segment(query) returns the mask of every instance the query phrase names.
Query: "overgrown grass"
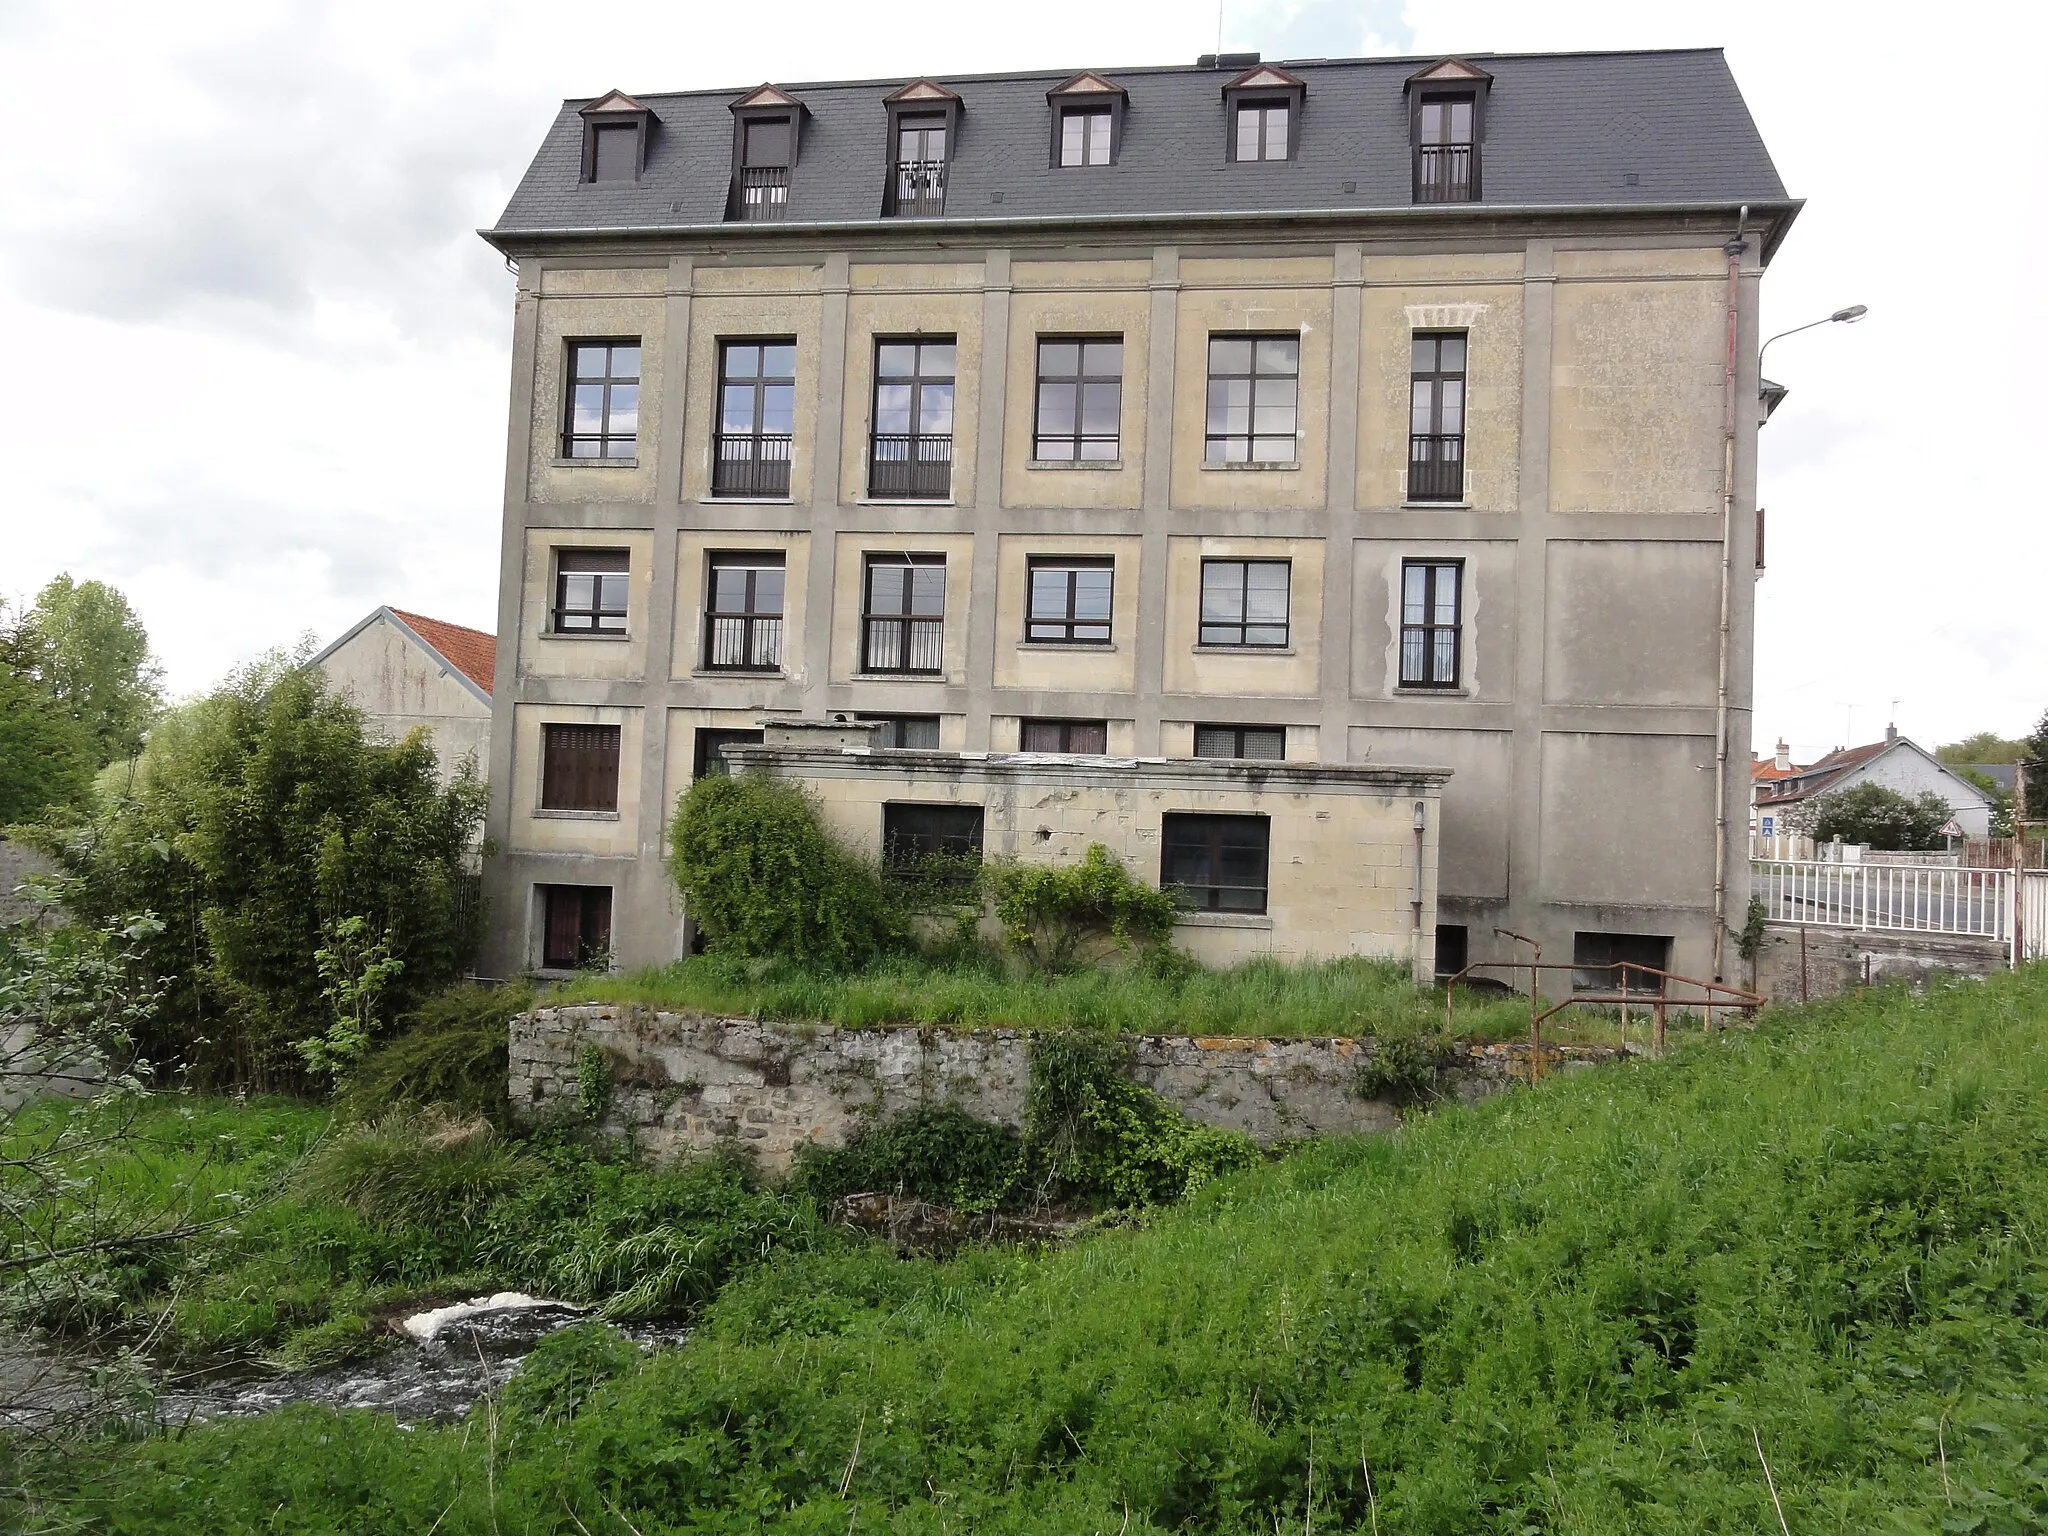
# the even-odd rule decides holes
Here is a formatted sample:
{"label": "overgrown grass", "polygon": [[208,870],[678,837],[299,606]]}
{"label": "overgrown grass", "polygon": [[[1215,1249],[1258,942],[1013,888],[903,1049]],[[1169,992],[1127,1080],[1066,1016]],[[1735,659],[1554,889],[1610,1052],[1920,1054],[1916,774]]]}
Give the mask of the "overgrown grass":
{"label": "overgrown grass", "polygon": [[2048,972],[1912,995],[1884,990],[1691,1044],[1666,1063],[1552,1078],[1539,1089],[1407,1122],[1398,1136],[1335,1142],[1216,1183],[1138,1230],[1107,1233],[1045,1258],[985,1253],[906,1265],[866,1250],[794,1252],[727,1286],[690,1344],[581,1387],[580,1410],[529,1423],[511,1442],[481,1428],[400,1432],[377,1415],[303,1411],[166,1438],[74,1466],[70,1490],[34,1511],[46,1525],[74,1511],[110,1533],[437,1530],[441,1532],[1144,1532],[1745,1533],[1779,1529],[1765,1462],[1792,1532],[2029,1532],[2048,1519]]}
{"label": "overgrown grass", "polygon": [[[856,1028],[894,1024],[1039,1029],[1088,1028],[1137,1034],[1278,1035],[1406,1034],[1443,1027],[1443,993],[1414,987],[1405,965],[1357,958],[1294,966],[1262,960],[1231,970],[1154,971],[1141,966],[1036,976],[989,960],[964,959],[947,964],[898,957],[847,973],[820,973],[777,962],[746,961],[713,954],[689,958],[665,968],[618,976],[578,976],[545,995],[548,1002],[602,1002],[827,1023]],[[1527,1031],[1528,1003],[1461,989],[1455,1010],[1458,1033],[1482,1039],[1506,1039]],[[1612,1030],[1568,1015],[1559,1020],[1558,1039],[1570,1028],[1604,1039]]]}

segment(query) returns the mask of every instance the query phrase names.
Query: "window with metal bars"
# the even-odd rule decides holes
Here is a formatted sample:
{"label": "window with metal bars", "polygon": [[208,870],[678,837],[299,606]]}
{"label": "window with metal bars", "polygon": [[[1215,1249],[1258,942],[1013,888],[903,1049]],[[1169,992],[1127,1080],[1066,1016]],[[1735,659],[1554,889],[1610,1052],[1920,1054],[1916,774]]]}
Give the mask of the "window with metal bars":
{"label": "window with metal bars", "polygon": [[1286,755],[1286,732],[1285,727],[1217,725],[1196,725],[1194,732],[1194,756],[1205,758],[1284,760]]}
{"label": "window with metal bars", "polygon": [[1247,648],[1283,648],[1288,644],[1291,563],[1285,560],[1204,559],[1202,563],[1199,644]]}
{"label": "window with metal bars", "polygon": [[1458,501],[1464,498],[1464,438],[1466,391],[1467,336],[1465,332],[1417,332],[1412,336],[1410,460],[1408,478],[1409,501]]}
{"label": "window with metal bars", "polygon": [[1210,463],[1291,462],[1298,458],[1297,433],[1300,348],[1299,334],[1274,335],[1212,335],[1209,341],[1205,460]]}
{"label": "window with metal bars", "polygon": [[784,557],[779,553],[721,553],[708,556],[704,665],[708,670],[775,671],[781,667],[785,578]]}
{"label": "window with metal bars", "polygon": [[1170,813],[1162,818],[1161,888],[1173,894],[1184,907],[1198,911],[1262,914],[1268,905],[1269,820],[1264,816]]}
{"label": "window with metal bars", "polygon": [[715,441],[712,491],[718,496],[786,496],[790,491],[793,435],[795,343],[789,339],[722,341],[719,347],[719,427]]}
{"label": "window with metal bars", "polygon": [[873,673],[939,674],[942,668],[946,566],[944,555],[890,553],[868,554],[863,576],[862,671]]}
{"label": "window with metal bars", "polygon": [[890,212],[898,217],[933,216],[944,213],[948,162],[948,120],[945,114],[903,114],[896,118],[896,153]]}
{"label": "window with metal bars", "polygon": [[880,728],[874,734],[873,745],[880,748],[903,750],[938,750],[940,745],[940,717],[935,715],[904,715],[858,714],[856,720],[877,723]]}
{"label": "window with metal bars", "polygon": [[953,445],[956,351],[954,338],[877,340],[869,476],[869,496],[911,499],[944,499],[949,495]]}
{"label": "window with metal bars", "polygon": [[1026,752],[1077,755],[1102,755],[1106,753],[1106,720],[1023,719],[1020,723],[1020,750]]}
{"label": "window with metal bars", "polygon": [[544,885],[538,887],[542,920],[542,968],[552,970],[580,969],[603,963],[611,950],[611,887]]}
{"label": "window with metal bars", "polygon": [[1462,561],[1405,561],[1402,568],[1402,602],[1399,682],[1402,687],[1449,688],[1458,686],[1461,663],[1460,620]]}
{"label": "window with metal bars", "polygon": [[1418,203],[1465,202],[1479,197],[1478,153],[1474,137],[1476,99],[1474,95],[1423,95],[1416,106],[1413,200]]}
{"label": "window with metal bars", "polygon": [[1044,461],[1109,461],[1119,458],[1123,346],[1121,336],[1038,339],[1033,459]]}
{"label": "window with metal bars", "polygon": [[624,340],[574,340],[567,343],[569,386],[562,453],[565,458],[633,458],[636,452],[641,356],[639,339]]}
{"label": "window with metal bars", "polygon": [[1107,164],[1111,163],[1114,120],[1110,107],[1064,108],[1061,113],[1060,164],[1064,167]]}
{"label": "window with metal bars", "polygon": [[556,634],[606,635],[623,636],[627,631],[630,556],[626,550],[561,549],[556,551],[555,600],[551,627]]}
{"label": "window with metal bars", "polygon": [[1107,558],[1043,557],[1028,561],[1027,643],[1108,644],[1112,638],[1114,560]]}
{"label": "window with metal bars", "polygon": [[1291,109],[1289,101],[1241,101],[1236,105],[1233,158],[1240,162],[1289,160],[1291,152]]}
{"label": "window with metal bars", "polygon": [[983,807],[973,805],[890,803],[883,806],[883,845],[885,862],[898,867],[937,855],[958,859],[980,855],[983,842]]}
{"label": "window with metal bars", "polygon": [[550,724],[542,725],[543,758],[540,809],[547,810],[617,812],[621,727],[614,725]]}

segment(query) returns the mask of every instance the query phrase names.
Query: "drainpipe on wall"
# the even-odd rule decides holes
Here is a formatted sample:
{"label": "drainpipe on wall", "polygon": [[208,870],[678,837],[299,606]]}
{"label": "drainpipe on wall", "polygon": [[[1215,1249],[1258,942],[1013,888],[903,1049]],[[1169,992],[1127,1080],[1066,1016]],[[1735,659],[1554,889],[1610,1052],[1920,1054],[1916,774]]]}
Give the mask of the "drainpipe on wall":
{"label": "drainpipe on wall", "polygon": [[1422,979],[1423,914],[1424,898],[1424,847],[1427,810],[1425,801],[1416,800],[1413,805],[1414,859],[1411,903],[1412,911],[1412,940],[1411,971],[1420,985]]}
{"label": "drainpipe on wall", "polygon": [[1727,790],[1728,786],[1729,676],[1730,657],[1734,507],[1736,492],[1737,361],[1741,259],[1746,246],[1747,205],[1741,205],[1736,232],[1724,246],[1728,264],[1724,382],[1723,553],[1720,576],[1716,721],[1717,729],[1714,783],[1715,803],[1715,845],[1714,918],[1712,979],[1718,983],[1724,979],[1725,938],[1727,934],[1728,840]]}

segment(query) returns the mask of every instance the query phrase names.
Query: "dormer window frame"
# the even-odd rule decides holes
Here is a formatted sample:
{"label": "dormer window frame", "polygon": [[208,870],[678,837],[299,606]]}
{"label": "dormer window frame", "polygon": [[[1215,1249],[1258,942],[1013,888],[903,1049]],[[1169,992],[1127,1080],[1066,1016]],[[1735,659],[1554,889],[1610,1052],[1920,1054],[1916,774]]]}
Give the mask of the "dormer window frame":
{"label": "dormer window frame", "polygon": [[[1488,101],[1493,75],[1467,60],[1448,56],[1411,75],[1405,83],[1409,110],[1412,175],[1411,200],[1417,205],[1475,203],[1483,200],[1483,149]],[[1458,141],[1435,139],[1426,144],[1423,137],[1424,110],[1427,105],[1449,105],[1462,102],[1471,105],[1471,122],[1467,163],[1460,177],[1456,166],[1428,168],[1425,163],[1427,152],[1459,148]],[[1461,197],[1426,190],[1448,185],[1465,189]]]}
{"label": "dormer window frame", "polygon": [[[1050,140],[1049,163],[1054,170],[1081,170],[1097,164],[1116,165],[1121,153],[1128,94],[1125,88],[1092,71],[1083,71],[1047,92],[1050,109]],[[1105,112],[1109,114],[1110,124],[1107,162],[1084,161],[1068,166],[1063,158],[1066,117],[1074,113],[1089,115]]]}
{"label": "dormer window frame", "polygon": [[[650,129],[654,119],[653,111],[616,88],[578,110],[583,128],[579,181],[586,185],[630,185],[639,181],[646,167]],[[603,130],[634,129],[634,148],[631,177],[598,179],[599,140]]]}
{"label": "dormer window frame", "polygon": [[927,77],[909,82],[883,99],[886,117],[883,217],[907,216],[899,212],[899,139],[903,119],[936,116],[943,117],[944,149],[938,183],[938,208],[908,216],[926,216],[944,211],[945,184],[950,178],[950,168],[957,158],[959,128],[964,106],[959,94]]}
{"label": "dormer window frame", "polygon": [[[1221,87],[1224,106],[1224,159],[1226,164],[1265,164],[1290,163],[1299,159],[1307,82],[1274,64],[1254,64]],[[1262,129],[1261,155],[1255,160],[1240,160],[1238,153],[1238,122],[1240,109],[1284,106],[1287,111],[1287,140],[1284,157],[1266,155]]]}
{"label": "dormer window frame", "polygon": [[[808,111],[803,101],[767,82],[729,105],[734,119],[730,189],[726,219],[749,222],[782,219],[786,211],[791,181],[800,156],[803,130]],[[774,169],[766,165],[748,166],[749,133],[756,127],[786,121],[789,147],[779,188],[749,188],[747,171]],[[758,205],[762,211],[749,212],[749,191],[759,191],[765,199],[778,191],[781,195],[772,207],[765,202]]]}

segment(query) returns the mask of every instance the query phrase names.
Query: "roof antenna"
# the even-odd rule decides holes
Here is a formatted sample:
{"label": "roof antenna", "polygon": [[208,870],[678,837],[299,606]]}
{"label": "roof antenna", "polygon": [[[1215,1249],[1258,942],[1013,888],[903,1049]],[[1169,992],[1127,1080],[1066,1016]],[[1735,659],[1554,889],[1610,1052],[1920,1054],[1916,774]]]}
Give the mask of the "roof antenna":
{"label": "roof antenna", "polygon": [[1217,27],[1216,50],[1219,55],[1222,51],[1224,16],[1224,0],[1218,0],[1217,15]]}

